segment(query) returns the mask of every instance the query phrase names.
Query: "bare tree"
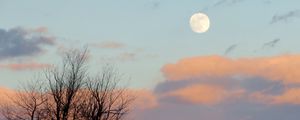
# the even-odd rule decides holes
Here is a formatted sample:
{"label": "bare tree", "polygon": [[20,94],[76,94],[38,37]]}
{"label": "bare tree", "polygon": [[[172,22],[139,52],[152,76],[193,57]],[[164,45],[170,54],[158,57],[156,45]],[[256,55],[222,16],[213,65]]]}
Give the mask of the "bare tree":
{"label": "bare tree", "polygon": [[103,68],[103,72],[96,77],[94,78],[90,78],[88,82],[87,83],[87,94],[86,94],[89,99],[84,99],[84,100],[80,106],[80,112],[85,119],[92,120],[121,120],[122,117],[127,113],[129,104],[132,100],[132,98],[126,94],[126,89],[122,89],[117,86],[120,80],[119,74],[111,67],[109,66],[105,66],[107,67]]}
{"label": "bare tree", "polygon": [[11,100],[11,105],[2,105],[1,112],[7,120],[121,120],[128,111],[129,104],[133,98],[127,94],[126,89],[119,86],[119,82],[122,78],[112,66],[105,66],[100,73],[93,77],[89,76],[87,64],[87,49],[82,51],[76,50],[71,50],[65,53],[63,57],[63,62],[61,66],[54,66],[45,70],[44,74],[45,80],[44,84],[30,84],[23,89],[23,91],[18,92],[17,96]]}
{"label": "bare tree", "polygon": [[54,67],[56,68],[48,69],[45,73],[45,75],[48,82],[48,84],[47,88],[49,92],[50,96],[52,100],[47,103],[49,114],[51,117],[56,119],[57,120],[66,120],[70,119],[70,114],[78,114],[73,112],[71,107],[75,107],[77,103],[77,101],[75,101],[75,97],[78,93],[81,88],[83,88],[87,77],[87,71],[86,67],[87,57],[87,49],[82,52],[75,50],[73,50],[68,52],[64,55],[63,61],[62,68]]}
{"label": "bare tree", "polygon": [[11,103],[8,103],[4,105],[1,105],[1,111],[3,115],[6,119],[13,120],[39,120],[43,118],[42,111],[43,113],[42,106],[47,100],[47,99],[43,91],[41,84],[38,82],[35,83],[25,84],[22,90],[18,90],[15,94],[14,96],[9,96],[11,100]]}

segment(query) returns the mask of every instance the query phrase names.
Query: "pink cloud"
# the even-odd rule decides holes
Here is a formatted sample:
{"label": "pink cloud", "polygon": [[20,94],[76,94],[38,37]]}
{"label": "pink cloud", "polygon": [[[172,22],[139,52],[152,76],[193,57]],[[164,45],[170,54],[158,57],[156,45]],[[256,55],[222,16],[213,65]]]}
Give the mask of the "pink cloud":
{"label": "pink cloud", "polygon": [[132,104],[135,109],[137,109],[141,110],[153,108],[158,106],[157,96],[151,91],[149,90],[133,89],[130,90],[132,95],[135,96],[135,100],[133,102],[133,104]]}
{"label": "pink cloud", "polygon": [[278,104],[284,104],[289,103],[296,104],[300,104],[300,88],[292,88],[290,89],[289,89],[282,94],[277,96],[274,96],[273,99],[273,103]]}
{"label": "pink cloud", "polygon": [[0,68],[8,69],[16,71],[25,70],[33,70],[46,68],[51,66],[50,64],[46,64],[40,63],[33,62],[29,63],[21,63],[5,64],[0,64]]}
{"label": "pink cloud", "polygon": [[[132,107],[135,109],[141,110],[153,108],[157,106],[158,106],[157,96],[151,91],[150,90],[134,89],[127,89],[124,94],[129,95],[127,96],[132,97],[134,98],[132,102]],[[6,102],[10,100],[10,98],[13,98],[19,91],[12,89],[0,86],[0,104],[2,100]]]}
{"label": "pink cloud", "polygon": [[262,77],[271,80],[280,80],[286,83],[300,83],[300,55],[285,55],[270,57],[246,58],[235,59],[214,55],[216,56],[203,56],[183,59],[174,64],[168,64],[162,67],[162,71],[165,77],[169,80],[185,80],[194,78],[205,77],[222,77],[238,75],[251,76]]}
{"label": "pink cloud", "polygon": [[[249,101],[254,101],[262,103],[275,105],[282,104],[300,104],[300,87],[291,87],[291,85],[296,85],[300,83],[300,55],[282,55],[270,57],[240,58],[234,59],[215,55],[213,56],[204,56],[180,59],[177,63],[163,65],[161,70],[166,79],[172,83],[182,83],[186,84],[185,86],[175,87],[170,92],[166,93],[171,96],[175,96],[191,103],[211,105],[217,104],[223,102],[227,102],[233,98],[242,98],[238,100]],[[273,85],[277,86],[275,89]]]}
{"label": "pink cloud", "polygon": [[122,43],[111,41],[105,41],[107,42],[103,42],[98,44],[93,44],[93,46],[100,47],[101,48],[112,49],[116,49],[125,47],[126,46]]}
{"label": "pink cloud", "polygon": [[183,88],[167,93],[168,96],[175,96],[180,98],[191,103],[197,104],[212,105],[217,104],[224,101],[229,98],[238,98],[238,97],[243,95],[244,94],[244,90],[232,90],[234,91],[227,90],[224,88],[220,86],[215,85],[211,85],[197,84],[198,85],[193,85]]}
{"label": "pink cloud", "polygon": [[2,104],[6,104],[10,102],[10,98],[14,97],[15,95],[16,97],[16,91],[5,87],[0,87],[0,106]]}
{"label": "pink cloud", "polygon": [[40,33],[48,33],[48,28],[44,26],[39,27],[34,29],[32,29],[29,31]]}
{"label": "pink cloud", "polygon": [[258,101],[264,103],[276,105],[281,104],[296,104],[300,105],[300,88],[289,88],[282,93],[278,95],[271,95],[265,94],[261,92],[257,92],[252,94],[251,97],[256,101]]}

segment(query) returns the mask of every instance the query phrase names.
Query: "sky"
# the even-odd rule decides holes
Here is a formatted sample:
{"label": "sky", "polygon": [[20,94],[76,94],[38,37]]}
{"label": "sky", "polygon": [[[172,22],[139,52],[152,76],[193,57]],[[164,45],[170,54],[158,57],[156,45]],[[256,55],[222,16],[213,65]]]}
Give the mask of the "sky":
{"label": "sky", "polygon": [[[33,0],[0,0],[0,88],[5,91],[18,88],[22,83],[33,79],[45,68],[60,62],[61,53],[67,49],[88,47],[91,59],[89,64],[92,72],[96,72],[103,65],[107,63],[115,65],[128,81],[121,83],[140,93],[139,104],[132,112],[132,117],[138,120],[200,120],[295,120],[299,119],[300,101],[300,44],[299,38],[300,20],[300,0],[179,0],[84,0],[53,0],[49,1]],[[207,32],[198,34],[192,31],[189,22],[191,16],[199,12],[204,13],[210,18],[210,27]]]}

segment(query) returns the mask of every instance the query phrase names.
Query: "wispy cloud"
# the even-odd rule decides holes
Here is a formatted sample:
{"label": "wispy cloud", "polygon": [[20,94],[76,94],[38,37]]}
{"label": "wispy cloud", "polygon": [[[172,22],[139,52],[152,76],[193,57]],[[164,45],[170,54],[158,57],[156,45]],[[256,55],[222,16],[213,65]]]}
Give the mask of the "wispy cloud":
{"label": "wispy cloud", "polygon": [[119,55],[119,59],[123,61],[126,61],[131,60],[129,61],[136,59],[136,55],[137,57],[136,53],[130,53],[124,52],[126,53],[122,53]]}
{"label": "wispy cloud", "polygon": [[43,26],[40,27],[26,30],[32,33],[48,33],[49,31],[47,27]]}
{"label": "wispy cloud", "polygon": [[216,2],[213,4],[213,7],[223,6],[224,5],[231,5],[239,3],[244,1],[246,0],[220,0]]}
{"label": "wispy cloud", "polygon": [[[149,59],[155,59],[159,57],[159,55],[157,54],[152,53],[148,53],[145,49],[141,48],[135,48],[127,47],[129,48],[125,51],[117,51],[117,53],[100,56],[102,57],[100,58],[102,62],[129,62],[142,60]],[[133,50],[128,50],[128,49],[132,49]]]}
{"label": "wispy cloud", "polygon": [[28,30],[18,27],[17,28],[13,28],[8,30],[2,29],[0,29],[0,60],[11,58],[27,56],[31,56],[36,55],[44,51],[43,46],[46,45],[51,46],[55,45],[55,38],[51,36],[48,36],[40,34],[36,34],[36,32],[45,32],[48,30],[44,30],[47,28],[39,28],[35,30]]}
{"label": "wispy cloud", "polygon": [[106,49],[118,49],[126,47],[126,45],[122,43],[113,41],[107,41],[103,42],[94,44],[91,45],[93,46]]}
{"label": "wispy cloud", "polygon": [[238,44],[234,44],[230,46],[225,50],[224,54],[227,55],[231,52],[236,49],[237,45]]}
{"label": "wispy cloud", "polygon": [[29,70],[33,70],[42,69],[52,66],[49,64],[39,63],[35,62],[32,62],[28,63],[18,63],[4,64],[0,64],[0,69],[7,69],[15,71]]}
{"label": "wispy cloud", "polygon": [[[207,6],[203,9],[201,10],[205,11],[213,8],[222,7],[237,5],[244,2],[248,1],[252,1],[250,0],[217,0],[213,1],[210,5]],[[266,4],[271,4],[271,1],[267,0],[260,0],[261,3]]]}
{"label": "wispy cloud", "polygon": [[280,43],[280,39],[278,38],[277,38],[273,40],[263,44],[262,48],[265,49],[263,48],[269,47],[273,47],[271,48],[275,47],[276,43],[277,45],[279,41]]}
{"label": "wispy cloud", "polygon": [[157,1],[152,1],[147,4],[146,5],[153,9],[157,9],[160,8],[161,4],[161,2]]}
{"label": "wispy cloud", "polygon": [[240,3],[244,1],[247,1],[245,0],[216,0],[218,1],[214,1],[209,5],[202,9],[202,11],[206,11],[211,9],[214,8],[220,7],[223,6],[227,6],[234,5]]}
{"label": "wispy cloud", "polygon": [[124,62],[133,61],[137,60],[138,56],[138,53],[132,52],[123,52],[119,53],[115,55],[103,56],[100,58],[102,62]]}
{"label": "wispy cloud", "polygon": [[296,17],[300,17],[300,10],[298,9],[296,10],[295,10],[284,13],[276,15],[274,15],[270,23],[273,24],[275,23],[285,21],[283,22],[288,22],[288,20]]}

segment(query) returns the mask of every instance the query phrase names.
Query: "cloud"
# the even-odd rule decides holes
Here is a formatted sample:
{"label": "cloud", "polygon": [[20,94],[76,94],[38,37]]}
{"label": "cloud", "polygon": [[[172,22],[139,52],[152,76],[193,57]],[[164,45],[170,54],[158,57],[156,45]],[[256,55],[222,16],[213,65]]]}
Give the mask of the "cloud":
{"label": "cloud", "polygon": [[184,80],[196,78],[207,77],[215,77],[238,76],[252,76],[261,77],[270,80],[277,81],[281,81],[287,84],[300,83],[300,70],[298,69],[300,66],[300,55],[283,55],[271,57],[246,58],[234,59],[215,55],[211,56],[203,56],[183,59],[174,64],[168,64],[162,67],[162,71],[167,80]]}
{"label": "cloud", "polygon": [[157,9],[161,7],[161,2],[159,1],[151,1],[147,3],[146,2],[145,6],[150,8],[153,9]]}
{"label": "cloud", "polygon": [[119,53],[117,54],[112,56],[112,55],[107,56],[106,54],[106,56],[104,55],[100,58],[102,62],[106,62],[104,63],[109,62],[129,62],[137,60],[138,54],[133,52],[121,52],[123,53]]}
{"label": "cloud", "polygon": [[[209,104],[213,104],[217,103],[222,100],[222,99],[226,93],[225,90],[220,87],[216,86],[200,85],[194,85],[174,91],[168,94],[171,96],[176,96],[180,97],[180,98],[188,101],[194,103]],[[211,94],[206,94],[209,93]]]}
{"label": "cloud", "polygon": [[[196,78],[188,80],[174,81],[166,81],[161,83],[157,85],[155,89],[155,93],[160,96],[161,100],[167,100],[172,99],[176,99],[182,102],[192,103],[190,104],[207,105],[209,106],[214,105],[218,105],[224,103],[242,101],[248,101],[252,102],[253,100],[249,98],[257,98],[253,95],[257,93],[262,93],[266,96],[278,96],[284,93],[286,87],[283,83],[269,80],[260,78],[250,77],[222,77],[218,78],[210,77],[204,78]],[[260,100],[256,102],[263,103],[268,103],[271,101]]]}
{"label": "cloud", "polygon": [[224,55],[227,55],[231,52],[236,49],[237,45],[238,44],[234,44],[230,46],[225,50]]}
{"label": "cloud", "polygon": [[98,44],[94,44],[92,45],[100,48],[109,49],[115,49],[124,48],[126,45],[125,44],[113,41],[105,41],[107,42],[102,42]]}
{"label": "cloud", "polygon": [[[223,7],[231,6],[240,4],[241,3],[248,1],[251,1],[249,0],[213,0],[215,1],[211,0],[212,1],[213,1],[211,4],[203,8],[202,11],[206,11],[212,9],[212,8]],[[271,4],[271,1],[267,0],[260,0],[258,1],[264,4]]]}
{"label": "cloud", "polygon": [[136,53],[132,53],[124,52],[126,53],[122,53],[119,55],[119,59],[123,61],[134,60],[136,57],[137,56]]}
{"label": "cloud", "polygon": [[277,38],[273,40],[263,44],[262,48],[269,47],[275,47],[275,46],[279,41],[280,43],[280,39],[278,38]]}
{"label": "cloud", "polygon": [[47,27],[42,26],[37,28],[31,29],[27,30],[33,33],[48,33],[49,31]]}
{"label": "cloud", "polygon": [[2,60],[12,58],[28,56],[33,56],[38,54],[44,51],[43,45],[53,46],[55,43],[55,38],[53,37],[35,33],[38,32],[45,32],[48,30],[44,30],[47,28],[38,28],[35,30],[28,30],[18,27],[17,28],[13,28],[8,30],[2,29],[0,29],[0,60]]}
{"label": "cloud", "polygon": [[132,90],[128,90],[132,92],[130,93],[134,95],[132,96],[136,96],[133,104],[134,109],[141,110],[147,109],[154,108],[158,106],[157,97],[153,92],[149,90],[135,89],[130,89]]}
{"label": "cloud", "polygon": [[[130,103],[132,112],[136,112],[145,110],[149,109],[153,109],[157,107],[158,105],[156,96],[154,95],[152,91],[143,89],[126,89],[123,94],[134,98],[131,104]],[[0,85],[0,110],[1,110],[2,105],[13,105],[12,100],[14,100],[18,99],[17,97],[19,93],[23,94],[25,92],[22,90],[17,90],[4,87],[1,87]],[[127,116],[125,117],[135,117],[136,115],[131,114]],[[0,118],[2,117],[0,111]]]}
{"label": "cloud", "polygon": [[257,101],[264,103],[275,105],[289,104],[300,105],[300,88],[289,88],[282,93],[278,95],[271,95],[260,92],[259,92],[254,93],[250,96]]}
{"label": "cloud", "polygon": [[284,119],[295,120],[299,120],[300,100],[300,92],[299,73],[298,69],[300,66],[300,55],[282,55],[269,57],[239,58],[235,59],[216,55],[210,56],[201,56],[188,58],[184,58],[173,64],[166,64],[161,68],[166,80],[157,84],[152,93],[156,99],[156,107],[149,108],[132,112],[136,115],[136,119],[149,120],[164,120],[168,119],[175,120],[180,120],[184,119],[195,120],[201,119],[208,120],[280,120]]}
{"label": "cloud", "polygon": [[213,85],[195,84],[197,85],[192,85],[187,87],[176,90],[169,93],[167,94],[170,96],[176,96],[182,99],[191,103],[197,104],[212,105],[217,104],[221,102],[228,97],[237,97],[241,95],[244,91],[242,90],[233,91],[229,91],[223,88],[222,87],[222,86]]}
{"label": "cloud", "polygon": [[7,69],[15,71],[28,70],[33,70],[46,68],[52,66],[49,64],[47,64],[32,62],[28,63],[20,63],[4,64],[0,64],[0,69]]}
{"label": "cloud", "polygon": [[0,105],[4,104],[9,103],[10,99],[11,98],[15,96],[16,95],[16,91],[5,87],[0,86]]}
{"label": "cloud", "polygon": [[270,23],[272,24],[283,21],[287,22],[289,19],[296,17],[300,17],[300,11],[298,8],[297,10],[289,11],[289,12],[277,15],[274,15]]}
{"label": "cloud", "polygon": [[156,94],[162,95],[165,97],[174,97],[170,99],[176,99],[193,104],[208,105],[217,105],[223,103],[227,103],[230,101],[256,102],[266,104],[299,104],[300,94],[300,72],[298,69],[300,66],[300,55],[282,55],[270,57],[240,58],[235,59],[221,56],[213,55],[215,56],[203,56],[180,59],[177,63],[164,65],[161,70],[167,81],[158,84],[155,89]]}
{"label": "cloud", "polygon": [[246,0],[220,0],[213,4],[213,8],[214,7],[225,5],[231,5],[239,3],[244,1]]}
{"label": "cloud", "polygon": [[273,98],[272,103],[279,104],[291,104],[289,103],[296,104],[300,104],[300,88],[291,88],[293,89],[289,89],[282,94],[283,95],[273,96]]}
{"label": "cloud", "polygon": [[285,119],[292,120],[298,120],[300,107],[300,85],[299,80],[300,55],[282,55],[267,57],[237,58],[235,59],[222,56],[213,55],[211,56],[201,56],[188,58],[184,58],[175,63],[163,65],[161,70],[166,80],[161,82],[152,90],[129,89],[130,93],[136,95],[132,110],[128,115],[134,119],[149,120],[183,120],[181,119],[196,120],[202,119],[207,120],[281,120]]}

